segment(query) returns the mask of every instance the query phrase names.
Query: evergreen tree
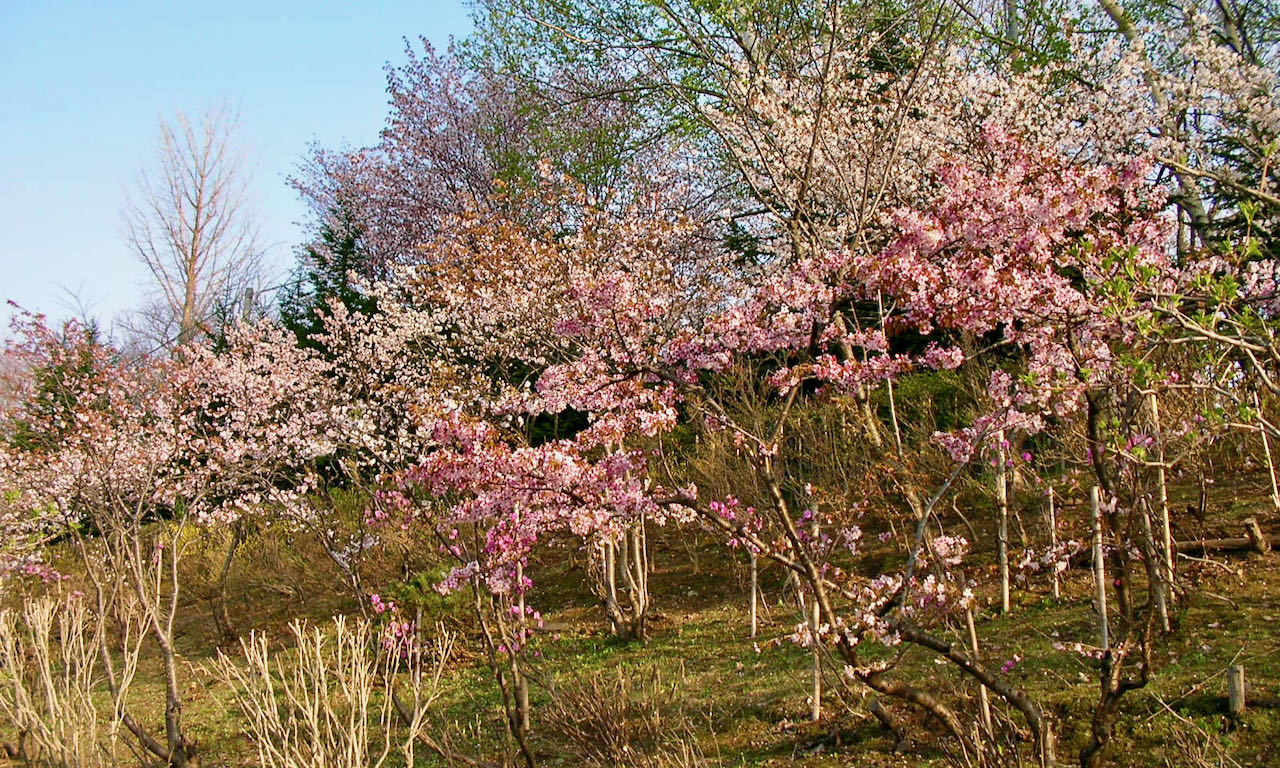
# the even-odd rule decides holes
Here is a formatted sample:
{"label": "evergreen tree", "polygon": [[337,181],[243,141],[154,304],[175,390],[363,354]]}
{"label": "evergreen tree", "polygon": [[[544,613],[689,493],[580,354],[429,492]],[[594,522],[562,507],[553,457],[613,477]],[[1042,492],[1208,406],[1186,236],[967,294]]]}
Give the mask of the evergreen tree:
{"label": "evergreen tree", "polygon": [[365,275],[367,264],[360,246],[360,231],[350,210],[338,208],[320,228],[317,240],[305,248],[294,271],[294,277],[280,299],[281,324],[296,336],[300,346],[325,353],[325,346],[320,337],[324,331],[324,320],[331,312],[331,302],[336,301],[350,312],[368,314],[376,311],[376,301],[361,291],[356,284],[356,277]]}

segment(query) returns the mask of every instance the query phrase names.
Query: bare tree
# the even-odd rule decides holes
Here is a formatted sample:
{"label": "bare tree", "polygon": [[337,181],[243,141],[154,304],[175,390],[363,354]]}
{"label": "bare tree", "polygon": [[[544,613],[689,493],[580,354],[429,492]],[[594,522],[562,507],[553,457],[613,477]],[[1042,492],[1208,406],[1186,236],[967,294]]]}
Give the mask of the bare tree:
{"label": "bare tree", "polygon": [[239,292],[254,281],[261,264],[257,222],[249,207],[247,189],[249,175],[245,158],[234,143],[239,116],[225,105],[210,109],[194,120],[179,110],[171,121],[160,121],[160,142],[156,166],[141,173],[137,193],[127,202],[125,232],[130,247],[151,273],[156,294],[141,315],[135,331],[161,342],[175,339],[180,346],[207,330],[206,325],[219,299]]}

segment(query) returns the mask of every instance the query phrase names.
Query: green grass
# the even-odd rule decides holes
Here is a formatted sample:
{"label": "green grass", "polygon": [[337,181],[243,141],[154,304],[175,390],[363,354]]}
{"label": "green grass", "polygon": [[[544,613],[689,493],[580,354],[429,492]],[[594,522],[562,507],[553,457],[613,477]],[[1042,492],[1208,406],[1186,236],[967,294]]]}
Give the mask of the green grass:
{"label": "green grass", "polygon": [[[865,710],[863,691],[838,689],[834,664],[828,671],[827,714],[820,723],[807,722],[809,654],[785,640],[799,616],[784,594],[778,569],[764,568],[761,577],[769,607],[758,640],[749,639],[744,568],[701,537],[667,528],[653,531],[656,568],[651,580],[656,605],[648,643],[620,643],[608,637],[579,558],[557,549],[535,566],[538,586],[530,598],[557,631],[540,634],[532,646],[535,686],[532,746],[547,765],[576,765],[539,714],[551,695],[548,686],[572,686],[625,669],[637,680],[653,676],[673,691],[664,713],[712,764],[731,766],[944,765],[935,727],[895,705],[912,729],[913,743],[905,753],[894,753],[895,741]],[[1175,614],[1176,632],[1158,644],[1152,683],[1126,696],[1107,762],[1115,766],[1185,765],[1186,737],[1200,744],[1206,733],[1243,765],[1262,766],[1280,764],[1280,711],[1254,707],[1239,722],[1226,717],[1224,669],[1242,662],[1253,690],[1280,695],[1280,554],[1259,558],[1217,556],[1228,568],[1193,563],[1183,569],[1188,588]],[[1060,760],[1069,765],[1086,738],[1089,716],[1096,703],[1095,661],[1053,649],[1054,642],[1091,642],[1095,631],[1090,617],[1088,574],[1074,571],[1066,580],[1062,599],[1051,599],[1043,583],[1015,593],[1013,614],[1003,618],[988,606],[978,617],[985,661],[998,665],[1017,652],[1026,656],[1011,673],[1059,722]],[[286,541],[269,530],[250,543],[237,562],[233,583],[233,617],[240,631],[265,630],[282,639],[284,624],[297,615],[316,621],[357,608],[353,596],[333,588],[336,574],[307,540]],[[257,759],[230,691],[204,669],[217,652],[206,592],[192,584],[179,633],[185,723],[199,743],[205,766],[252,766]],[[453,743],[482,754],[495,754],[501,742],[502,718],[498,695],[475,636],[462,634],[457,665],[449,674],[436,717],[454,730]],[[1276,516],[1257,501],[1264,486],[1251,475],[1236,490],[1215,487],[1209,529],[1234,530],[1242,516],[1265,513],[1273,531]],[[140,719],[157,725],[162,719],[162,678],[156,658],[146,658],[133,688]],[[432,567],[406,550],[370,564],[368,583],[378,590]],[[910,651],[900,663],[899,675],[955,686],[958,674],[921,651]],[[418,586],[429,619],[467,628],[467,599],[440,598]],[[219,548],[211,544],[206,559],[215,560]]]}

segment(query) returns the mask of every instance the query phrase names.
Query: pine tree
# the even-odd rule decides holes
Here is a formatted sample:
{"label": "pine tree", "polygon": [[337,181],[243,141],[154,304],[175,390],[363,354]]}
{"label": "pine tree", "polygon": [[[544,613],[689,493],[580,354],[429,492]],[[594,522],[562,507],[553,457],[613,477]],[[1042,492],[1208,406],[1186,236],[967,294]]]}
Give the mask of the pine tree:
{"label": "pine tree", "polygon": [[337,301],[350,312],[368,314],[376,312],[376,302],[356,285],[357,278],[367,273],[367,263],[360,246],[360,231],[350,210],[339,209],[321,226],[317,240],[306,247],[294,272],[295,278],[285,290],[280,301],[281,324],[296,336],[300,346],[325,353],[325,345],[320,338],[324,330],[324,320],[331,312],[331,302]]}

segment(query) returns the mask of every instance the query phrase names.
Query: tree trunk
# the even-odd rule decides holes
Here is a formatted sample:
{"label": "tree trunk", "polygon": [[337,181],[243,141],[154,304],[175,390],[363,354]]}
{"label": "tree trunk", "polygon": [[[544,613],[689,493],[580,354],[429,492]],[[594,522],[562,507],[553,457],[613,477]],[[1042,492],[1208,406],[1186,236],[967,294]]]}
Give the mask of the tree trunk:
{"label": "tree trunk", "polygon": [[996,436],[998,444],[998,464],[996,476],[996,487],[998,510],[998,556],[1001,587],[1001,613],[1007,615],[1010,611],[1010,581],[1008,552],[1009,516],[1006,464],[1005,433],[1001,429]]}
{"label": "tree trunk", "polygon": [[[987,687],[979,681],[979,694],[980,720],[986,740],[992,740],[994,735],[990,705]],[[968,607],[965,612],[966,627],[972,656],[975,663],[980,663],[979,646],[972,607]]]}
{"label": "tree trunk", "polygon": [[758,556],[754,548],[749,545],[750,554],[750,636],[753,640],[757,637],[758,629]]}
{"label": "tree trunk", "polygon": [[246,537],[244,520],[236,520],[232,525],[232,534],[218,576],[217,589],[213,609],[213,615],[215,626],[224,644],[234,643],[238,638],[231,621],[227,605],[228,599],[228,591],[227,586],[229,574],[235,555]]}
{"label": "tree trunk", "polygon": [[[1051,548],[1056,550],[1057,545],[1056,514],[1054,494],[1052,487],[1047,490],[1047,505],[1046,509],[1047,513],[1050,543]],[[1060,589],[1060,581],[1056,564],[1053,566],[1052,581],[1052,593],[1054,598],[1058,600],[1061,596]]]}
{"label": "tree trunk", "polygon": [[1098,486],[1090,486],[1090,500],[1092,535],[1092,553],[1095,588],[1095,604],[1099,617],[1099,627],[1100,647],[1105,655],[1109,648],[1109,633],[1107,603],[1105,561],[1103,555],[1103,537]]}
{"label": "tree trunk", "polygon": [[1158,397],[1153,391],[1150,399],[1153,434],[1156,441],[1157,475],[1157,496],[1161,527],[1163,581],[1166,586],[1165,592],[1166,606],[1174,599],[1172,592],[1176,573],[1174,559],[1166,475],[1166,457],[1160,417]]}
{"label": "tree trunk", "polygon": [[821,615],[818,599],[813,599],[811,607],[810,632],[812,639],[811,701],[810,720],[815,722],[821,719],[822,711],[822,681],[821,652],[818,634],[818,629],[820,625]]}

